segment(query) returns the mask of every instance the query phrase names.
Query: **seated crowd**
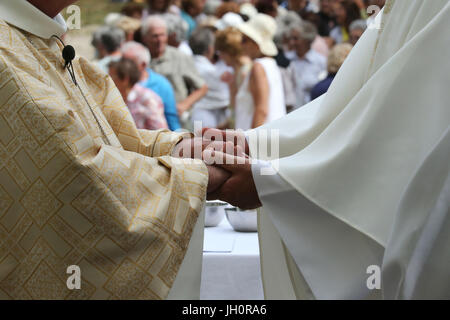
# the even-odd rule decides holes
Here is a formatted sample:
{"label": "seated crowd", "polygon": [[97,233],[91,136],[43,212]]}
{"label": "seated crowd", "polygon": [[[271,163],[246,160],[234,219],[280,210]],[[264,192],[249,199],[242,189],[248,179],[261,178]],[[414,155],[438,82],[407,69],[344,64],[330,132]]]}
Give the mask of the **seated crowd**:
{"label": "seated crowd", "polygon": [[110,74],[119,89],[139,128],[148,129],[192,129],[198,123],[205,127],[228,128],[248,130],[277,119],[326,93],[340,67],[367,27],[375,12],[384,5],[384,0],[297,0],[277,1],[273,0],[235,1],[207,0],[148,0],[145,4],[140,1],[126,3],[120,13],[109,14],[105,19],[105,24],[94,33],[92,43],[96,50],[99,68]]}

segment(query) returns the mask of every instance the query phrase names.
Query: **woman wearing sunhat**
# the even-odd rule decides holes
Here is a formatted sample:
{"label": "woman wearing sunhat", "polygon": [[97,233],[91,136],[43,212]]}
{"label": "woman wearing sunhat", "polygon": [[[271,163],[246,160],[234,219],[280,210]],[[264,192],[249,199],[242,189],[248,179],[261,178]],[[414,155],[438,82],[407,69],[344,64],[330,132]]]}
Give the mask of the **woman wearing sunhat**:
{"label": "woman wearing sunhat", "polygon": [[246,130],[258,127],[266,123],[282,117],[286,114],[281,74],[279,69],[273,57],[277,55],[277,49],[273,41],[276,30],[276,21],[271,17],[264,14],[257,14],[248,21],[237,26],[237,27],[243,35],[242,45],[243,49],[246,53],[254,62],[252,69],[243,82],[237,93],[236,100],[236,129],[241,129]]}

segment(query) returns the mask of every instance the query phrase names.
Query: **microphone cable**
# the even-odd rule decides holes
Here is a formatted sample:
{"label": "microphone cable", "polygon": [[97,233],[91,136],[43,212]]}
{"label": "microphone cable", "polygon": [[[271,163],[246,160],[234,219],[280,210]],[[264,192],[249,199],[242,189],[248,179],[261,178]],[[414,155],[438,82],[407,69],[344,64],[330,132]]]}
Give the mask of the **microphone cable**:
{"label": "microphone cable", "polygon": [[65,62],[64,69],[67,69],[72,80],[75,85],[79,90],[84,100],[88,106],[98,125],[102,133],[102,139],[106,144],[111,145],[111,143],[108,138],[103,129],[97,116],[93,110],[84,93],[78,83],[77,83],[72,61],[75,59],[76,53],[74,47],[70,45],[66,46],[64,42],[61,38],[56,35],[53,35],[63,46],[62,56]]}

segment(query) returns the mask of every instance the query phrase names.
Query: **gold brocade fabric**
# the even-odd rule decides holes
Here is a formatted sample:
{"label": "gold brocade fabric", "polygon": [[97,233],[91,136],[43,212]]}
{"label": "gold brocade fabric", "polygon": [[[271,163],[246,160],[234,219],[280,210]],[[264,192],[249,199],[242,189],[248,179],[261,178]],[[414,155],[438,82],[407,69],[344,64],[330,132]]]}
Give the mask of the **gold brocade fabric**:
{"label": "gold brocade fabric", "polygon": [[[98,124],[81,93],[63,68],[62,47],[55,39],[45,40],[15,28],[0,20],[0,299],[163,299],[167,297],[188,247],[191,234],[206,197],[207,171],[202,161],[176,160],[168,156],[176,143],[183,139],[183,134],[164,131],[149,131],[137,129],[131,116],[112,80],[83,58],[75,59],[74,66],[78,82],[96,115],[108,139],[103,138]],[[80,266],[81,274],[81,289],[70,290],[66,284],[68,277],[67,268],[72,265]]]}

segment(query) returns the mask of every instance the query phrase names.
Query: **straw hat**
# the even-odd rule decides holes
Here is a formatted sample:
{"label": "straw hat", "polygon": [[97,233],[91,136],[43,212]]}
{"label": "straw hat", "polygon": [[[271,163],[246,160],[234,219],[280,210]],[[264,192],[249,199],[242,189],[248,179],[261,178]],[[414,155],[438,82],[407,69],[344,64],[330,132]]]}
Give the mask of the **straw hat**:
{"label": "straw hat", "polygon": [[115,24],[116,27],[120,28],[126,32],[134,32],[138,30],[141,26],[141,21],[137,19],[132,18],[127,16],[122,16]]}
{"label": "straw hat", "polygon": [[105,25],[110,26],[115,26],[115,25],[117,22],[122,16],[120,13],[114,13],[116,12],[107,14],[104,20]]}
{"label": "straw hat", "polygon": [[278,52],[277,48],[273,41],[273,38],[276,32],[277,26],[275,21],[272,17],[265,14],[258,14],[253,17],[247,22],[239,25],[237,27],[242,33],[256,42],[260,50],[264,55],[269,56],[276,56]]}

